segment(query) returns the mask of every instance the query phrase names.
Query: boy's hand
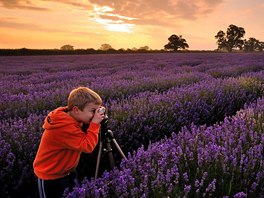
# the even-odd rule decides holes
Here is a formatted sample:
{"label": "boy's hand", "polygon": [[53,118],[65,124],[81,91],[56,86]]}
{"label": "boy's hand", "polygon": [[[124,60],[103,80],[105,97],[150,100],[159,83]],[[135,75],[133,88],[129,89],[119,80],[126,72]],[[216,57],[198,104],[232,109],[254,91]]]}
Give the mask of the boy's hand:
{"label": "boy's hand", "polygon": [[103,120],[105,116],[104,117],[104,112],[100,112],[100,108],[102,107],[100,107],[96,109],[93,117],[92,122],[99,124],[100,124],[102,120]]}

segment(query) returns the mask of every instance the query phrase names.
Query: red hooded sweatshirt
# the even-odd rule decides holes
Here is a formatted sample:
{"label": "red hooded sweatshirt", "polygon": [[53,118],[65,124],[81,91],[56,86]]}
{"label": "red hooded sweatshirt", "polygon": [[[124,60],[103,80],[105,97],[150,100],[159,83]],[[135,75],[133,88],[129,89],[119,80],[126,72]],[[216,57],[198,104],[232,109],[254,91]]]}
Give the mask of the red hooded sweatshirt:
{"label": "red hooded sweatshirt", "polygon": [[81,152],[90,153],[93,151],[98,141],[98,136],[100,125],[95,123],[91,122],[87,130],[87,134],[83,132],[81,128],[82,124],[78,122],[72,117],[67,113],[67,107],[60,107],[49,113],[44,122],[43,128],[45,129],[38,149],[36,157],[33,163],[34,173],[41,179],[48,180],[62,178],[68,174],[77,167],[80,157]]}

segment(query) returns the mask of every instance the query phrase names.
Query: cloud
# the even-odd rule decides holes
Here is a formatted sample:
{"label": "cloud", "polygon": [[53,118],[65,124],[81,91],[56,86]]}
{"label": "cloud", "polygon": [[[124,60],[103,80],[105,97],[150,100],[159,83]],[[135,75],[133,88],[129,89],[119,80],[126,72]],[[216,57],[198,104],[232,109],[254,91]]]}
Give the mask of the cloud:
{"label": "cloud", "polygon": [[0,0],[0,7],[2,7],[10,9],[24,9],[41,11],[45,11],[49,10],[50,11],[51,9],[35,5],[38,3],[48,2],[53,3],[60,3],[75,7],[76,7],[87,10],[88,9],[92,9],[92,4],[88,2],[90,1],[84,2],[77,1],[71,0]]}
{"label": "cloud", "polygon": [[116,24],[116,23],[125,25],[131,27],[135,25],[165,26],[169,25],[178,26],[180,21],[185,20],[193,21],[201,17],[205,17],[216,9],[224,0],[215,1],[209,0],[195,0],[197,1],[189,0],[153,0],[149,1],[135,0],[125,0],[127,1],[115,0],[108,1],[102,0],[79,1],[69,0],[21,0],[0,0],[0,6],[11,9],[13,8],[39,10],[48,10],[53,8],[43,7],[37,4],[41,2],[60,3],[64,4],[87,11],[90,15],[91,20],[100,22]]}
{"label": "cloud", "polygon": [[39,7],[32,3],[32,1],[26,0],[0,0],[0,6],[3,7],[10,9],[14,9],[16,8],[20,9],[24,9],[40,11],[45,11],[49,10],[49,9],[41,7]]}
{"label": "cloud", "polygon": [[50,2],[55,3],[53,2],[61,3],[76,7],[87,10],[88,9],[92,9],[92,4],[88,2],[90,1],[83,2],[85,1],[68,0],[41,0],[43,1]]}
{"label": "cloud", "polygon": [[90,13],[90,20],[91,20],[103,25],[105,29],[112,31],[118,32],[122,32],[131,33],[132,31],[131,29],[133,28],[134,24],[130,23],[131,20],[133,20],[133,18],[128,17],[116,14],[117,13],[113,13],[113,9],[107,6],[99,6],[95,5],[94,4],[93,9]]}
{"label": "cloud", "polygon": [[20,30],[33,31],[50,32],[62,32],[62,30],[54,28],[48,28],[45,26],[44,26],[37,24],[29,22],[21,22],[18,18],[14,18],[8,17],[10,18],[4,17],[0,17],[1,23],[1,28],[8,28]]}
{"label": "cloud", "polygon": [[90,0],[90,2],[99,7],[109,7],[114,11],[109,11],[108,14],[110,13],[135,19],[133,22],[134,24],[155,25],[167,25],[168,23],[172,24],[182,19],[187,20],[194,20],[202,16],[206,16],[207,15],[216,9],[218,5],[222,3],[224,0],[215,1],[209,0],[199,0],[195,1],[191,0],[153,0],[149,1],[135,0],[129,0],[125,1],[115,0],[108,1],[102,0]]}
{"label": "cloud", "polygon": [[60,3],[67,4],[71,6],[77,7],[85,9],[90,8],[90,10],[92,6],[91,5],[89,2],[85,3],[79,2],[81,1],[67,0],[28,0],[0,0],[0,6],[10,9],[25,9],[43,11],[50,10],[50,9],[38,6],[35,4],[42,2]]}
{"label": "cloud", "polygon": [[97,36],[99,40],[100,33],[92,30],[97,27],[93,27],[93,29],[89,30],[84,31],[76,29],[66,29],[62,27],[58,26],[54,27],[48,27],[43,25],[30,22],[28,22],[22,21],[17,18],[9,17],[1,17],[0,15],[0,19],[1,23],[0,29],[3,28],[19,30],[24,31],[33,32],[50,33],[53,35],[59,34],[60,35],[64,35],[73,36],[73,37],[77,35],[80,36],[86,36],[88,35],[93,37]]}
{"label": "cloud", "polygon": [[[200,18],[205,16],[214,11],[220,3],[225,0],[220,0],[216,2],[209,0],[199,0],[195,1],[189,0],[181,1],[183,0],[154,0],[150,1],[132,0],[123,1],[117,0],[108,1],[102,0],[90,0],[90,3],[93,4],[93,11],[90,11],[90,20],[96,21],[98,23],[104,25],[105,28],[113,31],[114,29],[119,30],[125,32],[133,32],[133,28],[137,25],[147,27],[166,27],[177,28],[181,27],[184,21],[193,21]],[[112,28],[108,28],[108,26],[112,26]],[[123,28],[119,28],[120,25]]]}

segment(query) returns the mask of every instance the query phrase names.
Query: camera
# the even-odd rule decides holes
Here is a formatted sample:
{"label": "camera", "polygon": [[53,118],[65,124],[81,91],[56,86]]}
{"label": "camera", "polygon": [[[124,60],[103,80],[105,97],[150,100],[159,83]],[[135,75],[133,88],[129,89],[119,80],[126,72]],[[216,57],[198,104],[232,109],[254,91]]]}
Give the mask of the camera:
{"label": "camera", "polygon": [[106,112],[106,108],[103,106],[101,106],[99,110],[99,113],[105,113]]}
{"label": "camera", "polygon": [[104,133],[107,131],[108,117],[106,110],[106,109],[103,105],[101,108],[100,106],[99,113],[104,113],[104,118],[101,122],[101,129],[103,132]]}

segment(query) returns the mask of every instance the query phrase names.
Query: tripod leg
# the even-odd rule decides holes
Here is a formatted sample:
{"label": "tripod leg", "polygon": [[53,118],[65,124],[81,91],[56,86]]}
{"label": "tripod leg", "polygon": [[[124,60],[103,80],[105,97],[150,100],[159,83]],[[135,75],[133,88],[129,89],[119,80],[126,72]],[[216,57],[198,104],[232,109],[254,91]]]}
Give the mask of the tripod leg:
{"label": "tripod leg", "polygon": [[95,176],[95,181],[97,179],[98,175],[99,168],[100,164],[100,162],[102,151],[102,142],[100,141],[99,145],[99,149],[97,157],[96,167]]}
{"label": "tripod leg", "polygon": [[110,163],[111,169],[115,168],[114,167],[114,160],[112,152],[111,143],[110,145],[110,140],[111,139],[107,138],[106,145],[106,151],[108,155]]}
{"label": "tripod leg", "polygon": [[112,140],[114,144],[118,150],[121,156],[125,159],[127,159],[122,150],[115,139],[113,138]]}

